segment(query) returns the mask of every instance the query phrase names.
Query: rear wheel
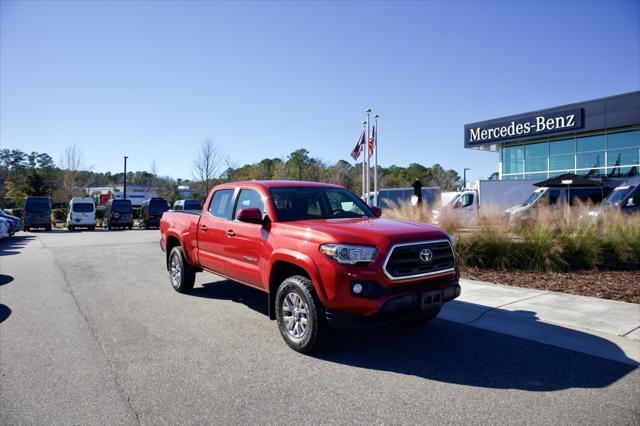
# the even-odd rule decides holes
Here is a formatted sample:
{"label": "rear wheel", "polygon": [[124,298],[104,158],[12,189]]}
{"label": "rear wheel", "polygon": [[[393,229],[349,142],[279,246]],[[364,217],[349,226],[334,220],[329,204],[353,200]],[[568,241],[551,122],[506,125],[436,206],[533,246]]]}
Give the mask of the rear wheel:
{"label": "rear wheel", "polygon": [[30,232],[30,228],[28,226],[24,226],[23,229],[24,232]]}
{"label": "rear wheel", "polygon": [[73,226],[71,225],[68,226],[68,231],[73,232],[75,230]]}
{"label": "rear wheel", "polygon": [[45,231],[48,232],[50,232],[52,230],[52,226],[50,225],[46,225],[45,227]]}
{"label": "rear wheel", "polygon": [[281,334],[287,345],[296,351],[303,353],[309,353],[316,349],[323,341],[327,333],[327,328],[323,306],[317,298],[311,280],[303,276],[293,276],[284,280],[278,289],[276,296],[276,320]]}
{"label": "rear wheel", "polygon": [[195,270],[185,259],[183,251],[181,247],[177,246],[172,249],[169,256],[169,267],[170,279],[173,289],[180,293],[185,293],[193,288],[195,280]]}

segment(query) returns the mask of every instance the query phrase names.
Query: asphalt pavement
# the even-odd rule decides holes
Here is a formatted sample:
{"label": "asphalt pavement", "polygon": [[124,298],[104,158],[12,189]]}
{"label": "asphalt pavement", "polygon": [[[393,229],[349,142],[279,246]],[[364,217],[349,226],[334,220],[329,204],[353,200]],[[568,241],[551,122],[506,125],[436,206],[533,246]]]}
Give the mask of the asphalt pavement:
{"label": "asphalt pavement", "polygon": [[199,274],[192,294],[181,295],[171,290],[157,231],[120,231],[23,233],[0,243],[0,424],[286,424],[430,424],[434,423],[495,424],[551,423],[596,424],[638,424],[640,420],[640,373],[635,366],[439,318],[421,328],[398,325],[362,331],[335,331],[321,352],[308,357],[287,348],[266,311],[266,295],[207,273]]}

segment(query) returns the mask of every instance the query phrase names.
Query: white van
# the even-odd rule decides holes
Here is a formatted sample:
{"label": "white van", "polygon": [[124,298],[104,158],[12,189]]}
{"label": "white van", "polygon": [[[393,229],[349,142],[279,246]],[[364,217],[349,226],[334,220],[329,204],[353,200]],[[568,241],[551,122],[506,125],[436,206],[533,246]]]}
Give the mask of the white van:
{"label": "white van", "polygon": [[94,200],[90,197],[75,197],[70,200],[67,218],[67,228],[69,231],[73,231],[77,228],[87,228],[92,231],[95,230],[96,223],[95,206]]}
{"label": "white van", "polygon": [[432,210],[432,220],[435,225],[439,225],[443,215],[452,215],[463,225],[476,225],[479,206],[479,195],[478,191],[472,190],[465,190],[453,195],[448,202],[438,209]]}

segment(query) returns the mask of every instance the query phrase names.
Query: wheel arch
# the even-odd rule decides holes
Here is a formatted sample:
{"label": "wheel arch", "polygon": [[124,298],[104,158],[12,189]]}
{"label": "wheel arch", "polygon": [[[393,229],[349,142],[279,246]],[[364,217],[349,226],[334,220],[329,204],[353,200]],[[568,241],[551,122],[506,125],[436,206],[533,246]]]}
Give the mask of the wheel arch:
{"label": "wheel arch", "polygon": [[301,275],[310,279],[318,297],[322,301],[326,299],[319,272],[314,262],[307,256],[303,254],[295,252],[296,253],[287,251],[278,252],[273,254],[270,265],[267,277],[268,289],[268,308],[269,318],[275,321],[275,298],[278,288],[284,279],[296,275]]}

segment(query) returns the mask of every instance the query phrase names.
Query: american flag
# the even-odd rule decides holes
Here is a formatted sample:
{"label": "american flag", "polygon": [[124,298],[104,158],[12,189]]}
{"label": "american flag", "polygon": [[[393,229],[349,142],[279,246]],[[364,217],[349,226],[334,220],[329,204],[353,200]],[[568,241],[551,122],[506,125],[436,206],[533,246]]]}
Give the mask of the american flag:
{"label": "american flag", "polygon": [[374,150],[376,137],[376,133],[375,124],[372,128],[372,130],[371,134],[369,138],[368,144],[369,152],[369,157],[373,156]]}
{"label": "american flag", "polygon": [[354,149],[353,149],[351,153],[351,157],[355,160],[357,160],[362,152],[363,146],[365,142],[365,131],[363,128],[363,130]]}

